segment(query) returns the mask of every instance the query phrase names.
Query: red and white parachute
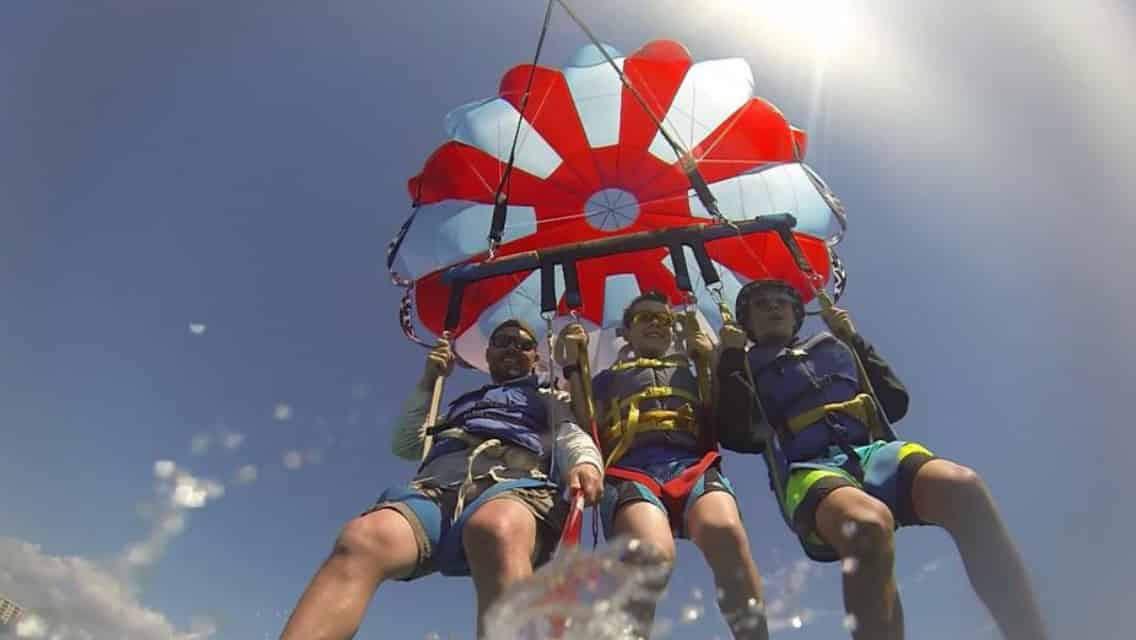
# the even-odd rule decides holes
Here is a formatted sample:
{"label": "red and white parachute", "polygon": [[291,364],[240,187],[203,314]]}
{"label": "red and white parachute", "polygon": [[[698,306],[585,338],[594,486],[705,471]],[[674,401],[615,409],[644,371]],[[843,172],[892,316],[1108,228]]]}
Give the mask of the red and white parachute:
{"label": "red and white parachute", "polygon": [[[407,287],[402,324],[411,336],[415,323],[437,337],[449,327],[457,355],[475,367],[485,369],[484,352],[490,330],[506,318],[521,318],[542,332],[550,316],[558,327],[568,321],[574,303],[579,320],[590,330],[593,368],[612,362],[620,344],[614,334],[627,302],[644,290],[659,289],[678,304],[685,299],[675,280],[676,266],[667,247],[655,247],[578,260],[568,283],[559,267],[552,278],[535,268],[468,282],[461,295],[460,314],[450,313],[453,326],[445,326],[452,282],[443,276],[451,268],[478,264],[655,230],[744,221],[771,214],[790,213],[796,220],[793,236],[821,282],[833,276],[834,245],[845,225],[839,204],[816,174],[803,163],[807,136],[770,103],[755,96],[752,70],[742,58],[695,62],[678,42],[658,39],[625,57],[607,45],[583,47],[563,69],[519,65],[503,75],[497,96],[458,107],[444,119],[447,138],[408,184],[415,209],[390,247],[389,264],[397,282]],[[719,279],[709,291],[701,270],[691,269],[689,281],[702,323],[716,329],[722,321],[716,301],[719,296],[730,304],[745,281],[774,276],[795,284],[808,301],[813,291],[777,233],[766,231],[721,237],[705,242],[705,251]],[[507,196],[507,214],[491,256],[489,240],[498,193]],[[692,186],[691,165],[708,186],[720,213],[709,211]],[[542,286],[555,286],[555,311],[542,313]],[[683,163],[676,146],[694,163]]]}

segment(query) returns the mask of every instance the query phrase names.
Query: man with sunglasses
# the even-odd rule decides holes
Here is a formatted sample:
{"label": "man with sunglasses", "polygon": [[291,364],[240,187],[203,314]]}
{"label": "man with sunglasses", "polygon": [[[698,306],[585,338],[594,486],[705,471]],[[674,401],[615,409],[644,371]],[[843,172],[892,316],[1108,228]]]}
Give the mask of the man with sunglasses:
{"label": "man with sunglasses", "polygon": [[331,553],[302,596],[283,633],[284,640],[345,639],[353,637],[378,586],[386,580],[412,580],[436,572],[451,576],[472,575],[476,591],[479,638],[485,612],[507,586],[530,575],[554,551],[566,510],[558,487],[580,489],[588,505],[597,502],[602,492],[602,460],[590,436],[576,424],[565,393],[539,387],[533,369],[539,359],[534,331],[522,322],[508,319],[492,331],[486,353],[492,383],[458,397],[450,405],[444,420],[430,429],[435,441],[423,458],[424,422],[436,378],[450,374],[455,358],[444,340],[430,352],[422,378],[408,400],[395,427],[392,448],[399,457],[423,461],[410,485],[386,490],[370,510],[346,523]]}
{"label": "man with sunglasses", "polygon": [[[643,557],[674,564],[676,538],[688,538],[701,550],[713,572],[719,595],[718,606],[738,639],[768,638],[758,573],[730,483],[721,470],[716,439],[710,428],[709,381],[692,372],[691,360],[707,372],[714,348],[706,335],[690,328],[686,336],[686,353],[670,354],[676,321],[665,294],[653,291],[637,296],[623,312],[621,335],[632,353],[593,378],[592,387],[598,437],[607,467],[601,514],[606,537],[629,536],[649,543],[657,555]],[[575,397],[585,393],[578,376],[572,376],[586,350],[587,334],[577,323],[562,330],[561,339],[568,343],[562,363]],[[654,614],[653,602],[643,602],[632,612],[639,621],[639,634],[647,636]]]}
{"label": "man with sunglasses", "polygon": [[935,456],[921,444],[896,440],[889,425],[905,416],[910,397],[886,361],[856,331],[846,311],[830,306],[821,313],[830,330],[805,339],[798,338],[805,314],[801,296],[791,284],[778,280],[757,280],[743,287],[736,298],[736,316],[740,326],[724,325],[720,334],[722,351],[717,368],[719,387],[717,430],[722,445],[735,451],[764,454],[773,487],[785,518],[810,558],[820,561],[842,560],[845,607],[856,623],[852,636],[858,639],[903,638],[903,619],[894,573],[894,529],[906,525],[935,525],[944,528],[955,540],[976,593],[986,605],[1007,639],[1044,640],[1046,632],[1022,561],[981,478],[973,470]]}

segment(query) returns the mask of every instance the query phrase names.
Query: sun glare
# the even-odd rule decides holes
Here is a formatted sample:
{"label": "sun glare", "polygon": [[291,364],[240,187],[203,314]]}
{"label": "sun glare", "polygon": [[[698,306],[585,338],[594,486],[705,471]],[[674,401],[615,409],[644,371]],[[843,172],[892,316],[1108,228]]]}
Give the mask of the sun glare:
{"label": "sun glare", "polygon": [[812,50],[818,58],[825,59],[838,55],[847,48],[854,35],[852,13],[849,0],[728,0],[721,7],[746,18],[746,22],[753,21],[769,25],[776,25],[776,29],[766,31],[770,35],[775,34],[784,39],[787,46],[795,45]]}

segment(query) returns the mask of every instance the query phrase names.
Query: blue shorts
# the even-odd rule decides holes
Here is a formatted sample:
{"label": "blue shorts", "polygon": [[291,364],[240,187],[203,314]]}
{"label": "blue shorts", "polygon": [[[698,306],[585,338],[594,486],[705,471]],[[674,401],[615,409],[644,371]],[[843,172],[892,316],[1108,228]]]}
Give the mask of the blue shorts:
{"label": "blue shorts", "polygon": [[856,487],[887,505],[898,526],[925,524],[915,514],[911,496],[911,486],[916,474],[922,465],[935,458],[932,452],[916,442],[896,441],[877,441],[854,449],[862,476],[858,477],[849,468],[847,455],[837,447],[830,448],[827,456],[796,463],[775,462],[768,456],[771,484],[777,495],[786,522],[797,533],[807,556],[819,561],[832,561],[838,559],[835,550],[821,540],[815,531],[816,511],[821,501],[835,489],[846,486]]}
{"label": "blue shorts", "polygon": [[467,495],[467,502],[457,520],[453,520],[458,494],[458,487],[437,488],[413,483],[407,486],[387,489],[364,515],[383,509],[393,509],[407,519],[414,532],[418,549],[418,557],[415,570],[403,580],[409,581],[437,572],[447,576],[469,576],[470,570],[462,541],[463,526],[481,506],[495,499],[512,499],[521,503],[532,512],[537,522],[537,539],[534,546],[534,567],[546,562],[554,550],[566,511],[564,502],[559,499],[555,486],[543,480],[523,479],[495,482],[491,479],[475,482],[474,490]]}
{"label": "blue shorts", "polygon": [[[701,475],[686,498],[681,514],[671,513],[660,498],[642,483],[630,480],[606,477],[604,494],[600,506],[602,522],[606,539],[614,536],[614,522],[616,513],[627,504],[643,501],[653,504],[665,514],[672,523],[672,534],[677,538],[688,538],[685,528],[686,515],[693,504],[705,494],[716,491],[722,491],[734,496],[734,491],[728,478],[721,472],[719,464],[715,463]],[[685,470],[702,460],[700,455],[687,455],[658,462],[629,464],[635,455],[629,454],[617,466],[646,474],[661,485],[677,477]]]}

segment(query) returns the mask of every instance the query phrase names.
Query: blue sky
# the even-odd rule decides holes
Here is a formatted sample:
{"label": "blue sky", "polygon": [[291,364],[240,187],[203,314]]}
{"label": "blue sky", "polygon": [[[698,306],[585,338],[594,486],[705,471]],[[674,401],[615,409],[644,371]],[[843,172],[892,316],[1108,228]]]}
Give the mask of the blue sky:
{"label": "blue sky", "polygon": [[[422,352],[402,338],[395,321],[398,297],[382,268],[386,243],[409,210],[404,184],[443,137],[441,119],[454,106],[493,94],[502,71],[531,57],[544,3],[496,0],[476,3],[289,2],[159,3],[120,0],[79,3],[15,1],[0,13],[0,353],[0,591],[33,608],[64,605],[53,623],[107,637],[161,637],[176,633],[223,638],[272,638],[345,520],[414,470],[387,452],[389,420],[421,367]],[[900,432],[983,473],[1021,545],[1056,637],[1126,638],[1136,597],[1127,535],[1136,519],[1126,488],[1132,366],[1130,256],[1136,234],[1131,214],[1136,82],[1124,68],[1136,55],[1136,14],[1124,2],[996,4],[971,8],[935,3],[719,3],[591,2],[572,3],[602,37],[625,52],[659,36],[683,41],[697,60],[744,56],[755,70],[758,92],[811,134],[810,161],[849,207],[851,227],[841,252],[852,277],[845,303],[859,327],[892,361],[914,396]],[[774,592],[796,571],[806,586],[790,605],[812,619],[776,637],[839,638],[839,574],[835,567],[809,568],[774,510],[759,461],[728,454],[725,468],[739,489],[756,557]],[[945,534],[916,528],[899,533],[899,573],[913,637],[994,638]],[[466,580],[436,578],[381,588],[360,638],[472,637],[473,589]],[[695,589],[713,589],[694,547],[682,545],[677,575],[661,610],[677,640],[726,635],[715,613],[688,625],[676,620]],[[586,40],[561,12],[556,14],[542,60],[559,67]],[[177,486],[180,507],[141,516]],[[118,617],[98,612],[99,597],[128,603]],[[121,569],[124,552],[146,550],[132,570]],[[472,386],[477,378],[465,372],[451,386]]]}

